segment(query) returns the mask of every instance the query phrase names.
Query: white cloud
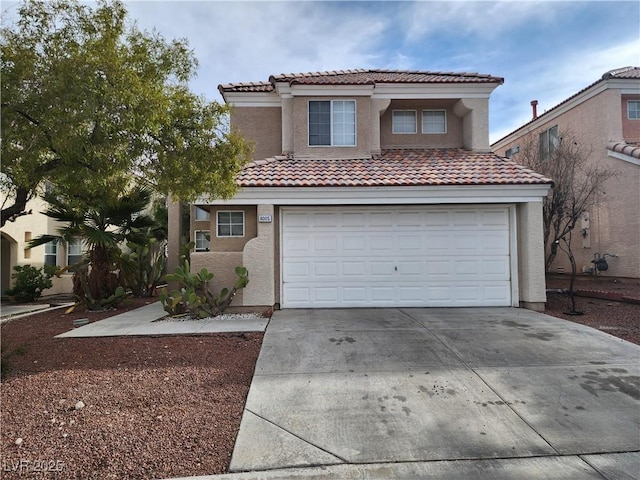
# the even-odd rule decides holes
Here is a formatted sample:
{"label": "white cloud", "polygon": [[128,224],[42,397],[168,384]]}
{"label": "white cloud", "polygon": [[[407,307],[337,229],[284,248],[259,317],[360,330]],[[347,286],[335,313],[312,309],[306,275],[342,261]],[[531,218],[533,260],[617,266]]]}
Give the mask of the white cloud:
{"label": "white cloud", "polygon": [[614,45],[597,47],[590,50],[576,49],[563,56],[554,57],[552,65],[547,59],[540,59],[535,62],[523,65],[512,71],[504,85],[498,88],[492,96],[491,114],[500,126],[497,130],[492,130],[491,141],[494,142],[531,120],[532,111],[530,100],[539,100],[538,111],[540,115],[601,78],[604,73],[610,70],[622,67],[640,65],[640,40],[635,34],[631,39]]}
{"label": "white cloud", "polygon": [[127,4],[131,15],[138,19],[141,27],[150,28],[154,26],[168,38],[187,37],[200,62],[199,78],[191,86],[197,93],[206,92],[208,97],[213,98],[217,84],[244,81],[265,81],[270,74],[365,67],[374,66],[379,60],[376,55],[378,44],[386,27],[385,20],[373,14],[345,15],[339,3],[289,2],[132,2]]}
{"label": "white cloud", "polygon": [[495,2],[473,1],[463,1],[435,2],[428,1],[413,3],[404,15],[408,25],[407,40],[411,42],[417,41],[426,36],[433,36],[444,31],[451,32],[457,32],[461,35],[475,35],[485,37],[495,36],[506,30],[515,30],[522,24],[536,22],[542,27],[558,15],[562,9],[567,8],[570,2],[527,2],[505,1]]}

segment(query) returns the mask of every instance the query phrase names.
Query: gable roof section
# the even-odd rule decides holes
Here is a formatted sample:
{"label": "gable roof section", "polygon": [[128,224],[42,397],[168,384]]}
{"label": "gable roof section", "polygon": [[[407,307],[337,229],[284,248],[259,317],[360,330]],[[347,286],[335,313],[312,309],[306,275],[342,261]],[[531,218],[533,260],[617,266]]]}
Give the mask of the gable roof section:
{"label": "gable roof section", "polygon": [[561,107],[592,88],[607,80],[635,80],[640,79],[640,67],[628,66],[608,71],[604,73],[601,78],[567,98],[558,104],[521,126],[494,142],[491,145],[495,145],[519,131],[524,129],[534,123],[541,123],[545,121],[548,116],[555,112]]}
{"label": "gable roof section", "polygon": [[436,186],[447,185],[451,186],[492,185],[549,185],[552,181],[514,162],[491,153],[474,152],[461,149],[391,149],[371,158],[362,158],[333,160],[325,159],[296,159],[284,156],[252,162],[245,166],[238,179],[241,187],[359,187],[382,186]]}
{"label": "gable roof section", "polygon": [[357,69],[353,70],[346,70],[272,75],[267,82],[257,82],[235,83],[219,85],[218,89],[222,95],[228,92],[270,92],[275,91],[277,83],[287,83],[291,85],[313,85],[317,86],[348,85],[404,84],[491,83],[503,84],[504,79],[485,74],[469,73],[389,70],[374,70]]}

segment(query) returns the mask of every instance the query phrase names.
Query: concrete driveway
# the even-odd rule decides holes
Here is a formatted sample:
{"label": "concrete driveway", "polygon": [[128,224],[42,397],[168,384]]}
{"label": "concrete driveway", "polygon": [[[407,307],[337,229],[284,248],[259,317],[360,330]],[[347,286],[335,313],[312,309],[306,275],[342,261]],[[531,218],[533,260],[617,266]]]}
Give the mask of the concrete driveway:
{"label": "concrete driveway", "polygon": [[231,463],[231,471],[254,471],[234,478],[269,478],[470,478],[603,479],[640,478],[640,347],[587,327],[523,309],[499,308],[457,309],[398,309],[286,310],[276,312],[267,328]]}

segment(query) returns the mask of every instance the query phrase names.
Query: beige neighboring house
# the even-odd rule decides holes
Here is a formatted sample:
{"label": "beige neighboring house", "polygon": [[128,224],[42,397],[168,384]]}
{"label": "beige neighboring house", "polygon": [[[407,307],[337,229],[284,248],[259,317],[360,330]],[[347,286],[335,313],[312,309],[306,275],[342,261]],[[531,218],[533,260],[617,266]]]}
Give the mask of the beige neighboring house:
{"label": "beige neighboring house", "polygon": [[[193,271],[205,267],[215,272],[219,288],[232,284],[235,265],[247,266],[251,283],[234,299],[234,305],[285,308],[500,306],[521,306],[541,310],[546,302],[542,231],[542,201],[550,186],[550,180],[491,152],[489,141],[489,97],[504,79],[483,74],[416,71],[351,70],[271,76],[268,81],[219,85],[220,92],[232,109],[231,124],[255,144],[255,158],[239,175],[240,192],[229,201],[202,198],[192,206],[191,234],[197,245],[191,256]],[[177,263],[181,208],[175,203],[169,211],[169,268]]]}
{"label": "beige neighboring house", "polygon": [[[13,222],[9,221],[0,229],[1,237],[1,257],[0,261],[1,275],[0,290],[2,294],[12,285],[11,276],[14,272],[14,266],[28,264],[38,268],[46,263],[62,267],[72,264],[81,259],[83,252],[83,247],[81,242],[69,245],[60,243],[56,244],[47,244],[30,249],[26,248],[29,242],[45,234],[56,234],[59,223],[41,213],[47,209],[47,204],[39,198],[28,201],[26,210],[33,213],[17,217]],[[53,286],[43,292],[43,295],[49,295],[65,293],[72,293],[72,274],[65,273],[58,277],[52,277]]]}
{"label": "beige neighboring house", "polygon": [[[529,139],[545,141],[553,148],[553,139],[565,131],[569,131],[593,150],[589,161],[617,172],[597,193],[593,207],[581,219],[573,236],[572,249],[575,255],[579,272],[592,272],[594,258],[610,253],[617,257],[606,257],[608,270],[598,273],[606,276],[640,278],[640,67],[624,67],[604,73],[601,78],[549,110],[538,116],[534,113],[532,120],[492,145],[493,152],[506,156],[517,162],[520,146]],[[571,268],[566,255],[560,251],[552,266],[552,271],[569,272]]]}

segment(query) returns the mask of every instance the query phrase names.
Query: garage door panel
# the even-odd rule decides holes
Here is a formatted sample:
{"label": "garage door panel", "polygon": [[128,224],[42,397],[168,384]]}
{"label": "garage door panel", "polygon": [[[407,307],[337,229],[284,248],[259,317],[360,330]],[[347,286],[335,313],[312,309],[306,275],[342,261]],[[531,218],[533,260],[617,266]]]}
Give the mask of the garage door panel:
{"label": "garage door panel", "polygon": [[506,306],[511,304],[510,222],[507,207],[432,207],[408,208],[397,207],[354,208],[343,211],[336,207],[319,207],[309,212],[283,208],[282,227],[282,299],[283,307],[446,306]]}
{"label": "garage door panel", "polygon": [[355,252],[360,253],[366,250],[366,238],[361,234],[356,235],[341,235],[341,241],[342,251],[345,253],[350,253]]}

